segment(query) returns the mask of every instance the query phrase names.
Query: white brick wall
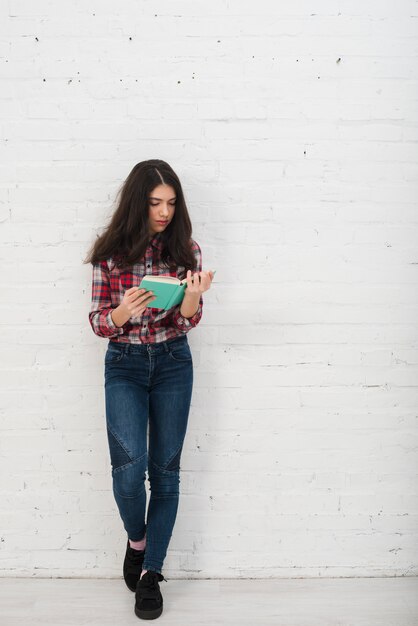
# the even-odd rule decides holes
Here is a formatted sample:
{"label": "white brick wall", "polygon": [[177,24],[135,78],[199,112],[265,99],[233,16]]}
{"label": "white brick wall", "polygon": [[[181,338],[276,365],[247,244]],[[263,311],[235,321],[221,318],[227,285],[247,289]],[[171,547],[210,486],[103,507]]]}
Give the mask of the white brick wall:
{"label": "white brick wall", "polygon": [[195,362],[195,388],[183,456],[179,512],[164,570],[167,576],[388,576],[417,574],[417,434],[416,427],[418,358],[417,307],[417,14],[415,2],[350,1],[292,2],[230,0],[206,2],[147,2],[12,0],[1,2],[0,85],[1,143],[0,236],[2,261],[1,308],[0,568],[3,576],[120,576],[126,538],[112,495],[104,411],[103,360],[106,343],[94,336],[88,322],[92,268],[81,263],[94,236],[112,212],[116,191],[135,163],[148,158],[164,158],[182,179],[194,226],[193,236],[202,246],[205,269],[217,268],[216,283],[206,295],[203,322],[188,335]]}

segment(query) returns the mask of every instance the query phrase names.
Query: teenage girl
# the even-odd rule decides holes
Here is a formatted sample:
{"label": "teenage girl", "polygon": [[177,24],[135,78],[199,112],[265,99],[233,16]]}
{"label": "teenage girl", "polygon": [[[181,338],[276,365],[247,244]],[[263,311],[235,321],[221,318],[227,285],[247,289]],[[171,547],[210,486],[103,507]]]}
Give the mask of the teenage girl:
{"label": "teenage girl", "polygon": [[[126,553],[123,565],[124,580],[129,589],[135,592],[135,614],[145,620],[161,616],[164,603],[158,583],[165,580],[162,569],[178,510],[181,454],[186,431],[193,387],[193,361],[186,334],[198,324],[202,316],[203,300],[202,294],[210,288],[213,277],[212,271],[202,271],[202,255],[200,245],[191,238],[192,226],[179,179],[171,167],[163,160],[148,160],[136,164],[122,186],[116,209],[106,229],[95,241],[85,262],[92,264],[92,302],[89,319],[94,334],[109,339],[104,364],[106,422],[111,465],[113,494],[127,535]],[[137,289],[143,276],[162,274],[188,279],[183,303],[166,310],[152,308],[153,292]],[[147,469],[151,493],[145,522],[146,505],[145,474]]]}

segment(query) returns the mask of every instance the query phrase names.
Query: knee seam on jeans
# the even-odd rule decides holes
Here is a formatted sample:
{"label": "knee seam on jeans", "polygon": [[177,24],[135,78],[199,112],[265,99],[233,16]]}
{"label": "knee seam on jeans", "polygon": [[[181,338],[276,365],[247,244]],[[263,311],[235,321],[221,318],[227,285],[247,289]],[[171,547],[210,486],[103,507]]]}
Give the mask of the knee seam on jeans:
{"label": "knee seam on jeans", "polygon": [[179,466],[175,468],[171,469],[167,469],[167,468],[173,460],[178,455],[182,448],[182,444],[166,465],[166,467],[162,467],[155,462],[152,458],[150,454],[148,457],[150,463],[159,471],[163,473],[171,474],[177,472],[179,472],[180,468]]}
{"label": "knee seam on jeans", "polygon": [[110,433],[117,442],[122,449],[131,460],[131,461],[134,459],[132,459],[130,454],[123,444],[120,439],[114,431],[107,425],[107,428]]}
{"label": "knee seam on jeans", "polygon": [[[169,461],[165,467],[166,471],[179,471],[180,469],[180,458],[183,446],[183,442]],[[175,467],[170,467],[173,463],[174,461]]]}
{"label": "knee seam on jeans", "polygon": [[144,454],[137,458],[123,465],[113,469],[113,474],[126,469],[131,466],[141,461],[147,456],[147,452],[144,453]]}

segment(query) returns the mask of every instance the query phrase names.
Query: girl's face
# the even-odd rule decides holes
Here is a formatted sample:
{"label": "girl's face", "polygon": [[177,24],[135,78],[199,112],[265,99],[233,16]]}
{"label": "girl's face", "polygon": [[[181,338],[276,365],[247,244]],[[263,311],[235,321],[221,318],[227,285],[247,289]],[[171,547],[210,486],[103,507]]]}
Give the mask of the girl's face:
{"label": "girl's face", "polygon": [[154,235],[158,232],[165,230],[173,218],[175,207],[176,196],[175,191],[172,186],[161,184],[153,189],[149,196],[149,219],[150,235]]}

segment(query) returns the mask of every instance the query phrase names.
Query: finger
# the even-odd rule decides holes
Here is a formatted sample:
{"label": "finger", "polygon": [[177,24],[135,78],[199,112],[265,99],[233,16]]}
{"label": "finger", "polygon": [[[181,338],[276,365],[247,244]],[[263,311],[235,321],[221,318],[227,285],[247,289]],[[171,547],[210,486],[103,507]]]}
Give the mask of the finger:
{"label": "finger", "polygon": [[154,296],[148,300],[143,302],[139,307],[135,308],[133,315],[136,316],[143,312],[147,308],[146,305],[156,299],[156,296]]}
{"label": "finger", "polygon": [[153,291],[149,290],[148,291],[144,289],[135,296],[134,302],[139,302],[144,300],[151,295],[153,295]]}
{"label": "finger", "polygon": [[196,274],[193,274],[190,269],[189,271],[190,273],[190,280],[188,283],[188,288],[190,292],[195,292],[196,290],[196,285],[198,285],[198,279],[196,278]]}
{"label": "finger", "polygon": [[203,291],[209,288],[211,283],[211,281],[209,277],[204,277],[202,280],[201,287]]}
{"label": "finger", "polygon": [[147,293],[140,297],[135,301],[133,302],[133,306],[136,308],[140,307],[144,307],[147,303],[152,301],[156,299],[156,295],[150,295]]}
{"label": "finger", "polygon": [[193,286],[193,278],[191,270],[188,270],[187,273],[187,288],[190,292],[192,290]]}
{"label": "finger", "polygon": [[145,290],[141,288],[140,290],[138,287],[134,287],[132,290],[130,289],[126,291],[126,294],[129,294],[128,297],[129,300],[134,301],[137,297],[137,296],[142,294]]}

